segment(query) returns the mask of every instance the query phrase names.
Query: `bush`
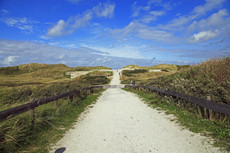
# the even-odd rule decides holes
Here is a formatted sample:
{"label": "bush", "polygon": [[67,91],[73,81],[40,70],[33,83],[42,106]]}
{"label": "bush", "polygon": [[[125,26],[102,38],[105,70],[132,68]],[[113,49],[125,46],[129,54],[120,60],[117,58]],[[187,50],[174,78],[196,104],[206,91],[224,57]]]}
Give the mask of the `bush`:
{"label": "bush", "polygon": [[205,98],[211,95],[213,101],[220,103],[230,104],[230,97],[229,99],[230,91],[230,68],[229,70],[230,64],[230,57],[225,58],[224,57],[220,58],[216,58],[208,60],[198,65],[192,66],[190,68],[182,70],[178,72],[168,76],[165,76],[159,77],[155,79],[150,80],[147,82],[141,82],[142,85],[148,85],[153,86],[158,88],[171,90],[182,93],[191,95],[196,97]]}
{"label": "bush", "polygon": [[15,66],[13,67],[4,67],[0,68],[0,74],[8,75],[13,74],[17,72],[19,72],[19,66]]}
{"label": "bush", "polygon": [[163,69],[160,71],[169,72],[169,70],[165,69]]}
{"label": "bush", "polygon": [[134,74],[142,73],[149,72],[145,69],[137,69],[133,70],[124,70],[122,71],[122,75],[130,77],[134,76]]}
{"label": "bush", "polygon": [[106,76],[85,76],[84,79],[86,83],[93,85],[105,84],[109,81],[108,80]]}
{"label": "bush", "polygon": [[32,92],[31,88],[27,87],[23,87],[19,88],[13,88],[9,93],[9,94],[4,95],[3,99],[2,100],[2,104],[13,104],[19,102],[27,101],[29,100],[29,96],[33,95],[32,94]]}

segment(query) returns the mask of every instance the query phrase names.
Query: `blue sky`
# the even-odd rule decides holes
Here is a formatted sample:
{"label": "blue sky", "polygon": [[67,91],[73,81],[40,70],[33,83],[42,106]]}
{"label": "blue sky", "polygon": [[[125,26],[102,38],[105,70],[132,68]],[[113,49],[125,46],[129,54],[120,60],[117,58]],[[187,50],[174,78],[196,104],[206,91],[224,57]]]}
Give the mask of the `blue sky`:
{"label": "blue sky", "polygon": [[223,55],[230,56],[230,0],[224,0],[147,0],[135,1],[129,0],[125,1],[117,0],[57,0],[0,0],[0,67],[11,66],[30,63],[38,63],[55,64],[62,63],[71,67],[82,66],[107,66],[113,68],[120,68],[127,65],[132,64],[144,66],[150,66],[160,64],[175,64],[179,65],[199,63],[207,59]]}

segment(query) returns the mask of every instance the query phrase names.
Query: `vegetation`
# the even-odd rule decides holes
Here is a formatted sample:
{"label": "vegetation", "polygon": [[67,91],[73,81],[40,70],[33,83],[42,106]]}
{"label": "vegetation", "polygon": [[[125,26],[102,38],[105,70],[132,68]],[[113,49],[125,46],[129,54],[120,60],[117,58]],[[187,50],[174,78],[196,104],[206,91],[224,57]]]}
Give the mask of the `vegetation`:
{"label": "vegetation", "polygon": [[[124,84],[129,84],[131,80],[132,81],[136,81],[134,82],[138,83],[144,80],[150,80],[154,78],[156,78],[160,76],[170,75],[176,72],[179,66],[175,65],[165,64],[161,64],[157,65],[148,67],[141,67],[137,65],[130,65],[123,67],[122,75],[120,79],[122,80],[121,83]],[[151,72],[151,70],[161,70],[161,72]],[[125,68],[133,69],[135,70],[125,70]]]}
{"label": "vegetation", "polygon": [[123,69],[127,68],[130,69],[138,69],[142,68],[138,65],[128,65],[122,68]]}
{"label": "vegetation", "polygon": [[93,71],[87,74],[89,76],[113,76],[113,71]]}
{"label": "vegetation", "polygon": [[128,65],[122,68],[123,69],[129,68],[130,69],[144,69],[148,70],[153,69],[161,69],[159,70],[165,69],[173,71],[177,71],[178,67],[182,67],[180,66],[168,64],[160,64],[158,65],[147,67],[143,67],[136,65]]}
{"label": "vegetation", "polygon": [[207,97],[205,96],[211,96],[212,100],[218,103],[221,103],[230,104],[230,96],[229,98],[230,92],[230,57],[217,57],[219,58],[210,59],[198,65],[191,66],[186,69],[182,69],[176,73],[167,76],[163,76],[153,79],[141,82],[141,85],[148,85],[153,86],[158,88],[171,90],[182,93],[191,95],[196,97],[205,98]]}
{"label": "vegetation", "polygon": [[147,70],[143,69],[136,69],[134,70],[124,70],[122,71],[122,75],[127,76],[134,76],[134,74],[141,73],[149,72]]}
{"label": "vegetation", "polygon": [[214,145],[217,147],[221,147],[226,150],[230,152],[230,121],[224,121],[220,120],[210,121],[202,118],[198,112],[194,112],[194,111],[188,108],[189,109],[183,109],[177,106],[175,102],[169,101],[171,98],[169,97],[163,98],[159,95],[152,93],[154,94],[149,94],[148,90],[139,91],[125,88],[124,90],[133,92],[137,94],[151,107],[163,112],[167,115],[169,114],[173,114],[176,118],[172,120],[188,129],[189,130],[196,133],[200,133],[205,136],[210,136],[214,138]]}
{"label": "vegetation", "polygon": [[191,67],[190,65],[176,65],[177,69],[178,70],[185,69]]}
{"label": "vegetation", "polygon": [[76,122],[77,117],[84,111],[86,107],[94,102],[100,95],[103,90],[95,90],[94,94],[88,95],[87,91],[82,91],[80,95],[75,95],[72,101],[66,99],[62,99],[58,101],[59,106],[56,109],[53,105],[53,103],[49,103],[36,108],[35,111],[35,120],[29,117],[29,112],[24,113],[0,123],[0,152],[14,153],[17,152],[29,152],[33,153],[38,152],[48,152],[49,145],[55,142],[60,139],[67,130],[70,129],[74,122]]}
{"label": "vegetation", "polygon": [[[60,130],[59,127],[64,128],[67,130],[76,119],[79,114],[83,111],[85,107],[93,102],[100,94],[102,90],[97,91],[92,95],[85,91],[81,90],[84,87],[90,86],[92,83],[97,84],[102,84],[110,82],[106,77],[113,74],[108,71],[103,72],[99,71],[90,73],[89,75],[82,76],[72,79],[65,73],[79,68],[71,68],[63,64],[50,65],[44,64],[30,63],[32,64],[28,64],[11,67],[0,68],[0,111],[20,105],[24,104],[29,102],[30,98],[37,99],[53,96],[55,93],[59,94],[76,89],[81,91],[79,95],[75,95],[71,101],[66,98],[59,100],[59,104],[58,108],[55,108],[53,103],[49,103],[36,108],[35,111],[35,120],[29,117],[29,112],[24,113],[9,119],[1,123],[0,124],[0,152],[21,152],[25,151],[32,152],[47,152],[47,145],[54,141],[63,134],[65,130]],[[91,70],[94,69],[110,69],[105,67],[87,67]],[[97,72],[101,73],[101,77],[96,75]]]}
{"label": "vegetation", "polygon": [[[178,71],[169,75],[156,77],[147,80],[143,80],[139,83],[142,85],[156,87],[162,89],[166,89],[189,95],[206,99],[207,96],[211,96],[212,101],[219,103],[230,104],[230,56],[226,57],[222,56],[207,60],[197,65],[189,66],[184,66],[178,67]],[[201,133],[204,135],[210,135],[215,138],[215,145],[224,147],[230,152],[230,116],[216,112],[210,110],[210,115],[213,115],[212,119],[208,120],[204,119],[204,114],[206,109],[196,106],[196,105],[185,100],[180,100],[173,96],[163,98],[158,96],[153,95],[138,91],[137,93],[141,95],[148,102],[151,107],[159,107],[166,111],[166,114],[171,113],[175,114],[178,118],[182,125],[184,125],[190,130],[194,132]],[[137,91],[132,90],[133,92]]]}
{"label": "vegetation", "polygon": [[89,71],[97,69],[102,69],[109,70],[113,70],[111,68],[103,66],[89,67],[84,66],[81,66],[74,68],[70,71]]}
{"label": "vegetation", "polygon": [[121,83],[124,84],[129,84],[131,80],[132,81],[139,82],[146,80],[150,80],[154,78],[156,78],[160,76],[164,76],[169,75],[175,73],[173,72],[163,72],[165,71],[159,72],[147,72],[148,71],[144,69],[141,70],[145,70],[146,72],[142,73],[133,73],[132,74],[133,70],[123,70],[122,72],[121,81],[122,79]]}
{"label": "vegetation", "polygon": [[149,69],[162,69],[160,70],[164,69],[173,71],[177,71],[177,66],[176,65],[166,64],[161,64],[157,65],[148,67],[144,67],[144,68]]}

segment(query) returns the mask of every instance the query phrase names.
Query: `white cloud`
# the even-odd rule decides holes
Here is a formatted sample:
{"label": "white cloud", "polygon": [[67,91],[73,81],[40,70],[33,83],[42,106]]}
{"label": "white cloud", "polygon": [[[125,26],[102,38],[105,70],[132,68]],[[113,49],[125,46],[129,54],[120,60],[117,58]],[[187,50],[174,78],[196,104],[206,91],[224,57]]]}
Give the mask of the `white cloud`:
{"label": "white cloud", "polygon": [[[108,53],[107,57],[108,56],[119,57],[134,58],[139,59],[143,59],[144,57],[140,54],[140,50],[138,49],[141,47],[138,48],[134,46],[126,45],[120,45],[122,46],[117,46],[113,48],[100,47],[94,46],[96,47],[90,47],[95,50],[99,50],[103,52]],[[101,52],[100,54],[102,55]]]}
{"label": "white cloud", "polygon": [[26,31],[33,32],[33,30],[34,24],[39,23],[38,21],[30,20],[25,17],[21,18],[13,18],[7,17],[9,18],[1,18],[0,21],[4,22],[9,26],[16,27],[22,30]]}
{"label": "white cloud", "polygon": [[158,7],[160,7],[160,6],[164,8],[166,10],[168,10],[172,9],[173,6],[178,5],[174,3],[175,4],[171,4],[171,1],[167,2],[163,2],[162,0],[149,0],[148,3],[148,5],[153,5],[153,4]]}
{"label": "white cloud", "polygon": [[8,13],[10,12],[4,9],[2,9],[1,12]]}
{"label": "white cloud", "polygon": [[67,32],[65,28],[69,25],[66,24],[64,20],[59,20],[57,24],[48,30],[47,35],[52,37],[57,36],[65,35],[70,33],[71,31],[68,32],[68,30]]}
{"label": "white cloud", "polygon": [[10,13],[10,12],[4,9],[1,9],[0,11],[2,16],[3,15]]}
{"label": "white cloud", "polygon": [[114,4],[116,3],[110,3],[106,2],[108,3],[100,3],[92,9],[95,11],[95,12],[98,18],[99,17],[108,17],[110,18],[114,16],[114,10],[116,5]]}
{"label": "white cloud", "polygon": [[75,44],[67,44],[69,45],[65,45],[65,47],[70,48],[75,48]]}
{"label": "white cloud", "polygon": [[63,20],[59,20],[53,27],[49,28],[47,33],[45,34],[48,36],[54,37],[56,36],[67,35],[72,33],[76,30],[81,27],[85,27],[88,22],[92,19],[94,14],[96,14],[97,17],[106,17],[110,18],[113,17],[115,5],[116,4],[108,2],[106,3],[100,3],[96,6],[91,9],[87,10],[83,13],[74,17],[70,17],[66,22]]}
{"label": "white cloud", "polygon": [[123,39],[125,37],[129,36],[129,34],[133,34],[131,35],[136,36],[143,39],[150,40],[158,41],[169,42],[173,43],[174,42],[178,39],[171,34],[171,33],[161,30],[159,30],[153,27],[149,27],[143,24],[136,22],[130,22],[130,24],[122,29],[118,29],[110,30],[109,31],[113,36],[119,38],[119,39]]}
{"label": "white cloud", "polygon": [[[17,41],[2,39],[0,39],[0,48],[1,52],[0,60],[5,62],[0,62],[0,66],[10,66],[24,64],[33,62],[34,63],[39,63],[54,64],[63,63],[67,65],[72,67],[81,66],[97,66],[101,65],[111,67],[113,68],[118,67],[120,68],[129,64],[147,65],[151,65],[153,61],[144,58],[140,59],[142,55],[138,55],[138,51],[135,47],[131,46],[122,46],[118,48],[110,49],[112,48],[106,48],[96,49],[85,48],[71,49],[67,49],[59,47],[53,46],[48,45],[43,43],[35,43],[24,41]],[[123,57],[116,57],[111,55],[116,55],[120,56],[122,52]],[[109,55],[104,56],[106,53],[106,51],[109,51]],[[3,56],[6,57],[8,58],[3,58]],[[125,56],[129,58],[125,58]]]}
{"label": "white cloud", "polygon": [[5,58],[2,62],[2,64],[6,65],[10,65],[15,63],[14,62],[16,61],[16,58],[20,57],[18,56],[9,56]]}
{"label": "white cloud", "polygon": [[148,13],[150,14],[149,15],[145,15],[140,21],[145,22],[143,23],[148,23],[152,21],[156,21],[158,19],[156,18],[165,14],[165,11],[152,11]]}
{"label": "white cloud", "polygon": [[194,8],[192,12],[196,14],[202,15],[206,13],[208,11],[210,11],[216,8],[218,8],[223,5],[221,4],[227,0],[206,0],[206,3],[204,5],[200,5]]}
{"label": "white cloud", "polygon": [[214,30],[216,31],[204,31],[197,33],[199,34],[195,34],[190,38],[189,42],[193,43],[197,42],[201,42],[209,40],[214,38],[219,34],[219,30]]}
{"label": "white cloud", "polygon": [[150,27],[149,29],[145,28],[146,29],[141,29],[138,31],[138,35],[140,38],[152,40],[159,41],[166,41],[170,42],[169,41],[173,42],[174,40],[171,39],[173,38],[175,39],[172,34],[169,33],[165,31],[152,29]]}
{"label": "white cloud", "polygon": [[[226,18],[226,16],[228,16],[227,10],[225,9],[221,9],[223,10],[220,10],[216,13],[214,13],[209,17],[207,19],[203,19],[197,22],[198,21],[195,21],[187,27],[188,31],[191,32],[195,30],[206,30],[215,28],[222,29],[226,32],[223,33],[228,33],[230,32],[230,28],[227,27],[230,27],[230,17]],[[228,31],[228,32],[226,31],[227,29]]]}
{"label": "white cloud", "polygon": [[41,36],[37,36],[42,39],[47,40],[51,39],[52,38],[44,35],[39,35]]}
{"label": "white cloud", "polygon": [[134,2],[132,5],[133,15],[132,13],[131,17],[137,17],[140,13],[140,11],[144,10],[145,11],[149,11],[150,10],[150,6],[149,5],[144,7],[145,6],[138,6],[137,8],[137,2]]}
{"label": "white cloud", "polygon": [[69,21],[74,20],[74,22],[72,26],[74,29],[78,29],[80,27],[84,27],[88,21],[92,19],[92,14],[94,13],[90,10],[89,10],[85,12],[80,16],[77,16],[73,19],[70,18]]}
{"label": "white cloud", "polygon": [[191,11],[189,15],[184,15],[172,20],[166,25],[162,26],[161,24],[160,28],[163,29],[170,30],[179,31],[183,30],[185,25],[192,23],[190,22],[205,14],[207,13],[205,12],[212,11],[214,9],[218,8],[222,5],[225,0],[206,0],[206,3],[204,5],[200,5],[196,7]]}

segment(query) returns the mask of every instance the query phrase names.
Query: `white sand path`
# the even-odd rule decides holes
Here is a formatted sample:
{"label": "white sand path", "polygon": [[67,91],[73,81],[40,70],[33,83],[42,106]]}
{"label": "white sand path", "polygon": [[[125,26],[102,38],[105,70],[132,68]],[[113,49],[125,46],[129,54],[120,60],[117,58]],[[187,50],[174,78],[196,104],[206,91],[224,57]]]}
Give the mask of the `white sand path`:
{"label": "white sand path", "polygon": [[[81,119],[74,125],[74,129],[70,129],[60,141],[55,145],[50,153],[54,153],[56,149],[63,147],[66,149],[63,153],[147,153],[151,152],[168,153],[215,153],[220,151],[213,147],[205,141],[206,137],[200,136],[200,134],[195,134],[187,130],[182,130],[182,127],[173,122],[171,122],[169,118],[173,118],[173,115],[167,115],[149,107],[138,97],[134,94],[118,88],[112,89],[113,88],[105,90],[96,103],[91,106],[95,106],[88,109],[88,113],[82,114]],[[113,85],[120,84],[118,71],[114,71],[114,77],[111,83]]]}

